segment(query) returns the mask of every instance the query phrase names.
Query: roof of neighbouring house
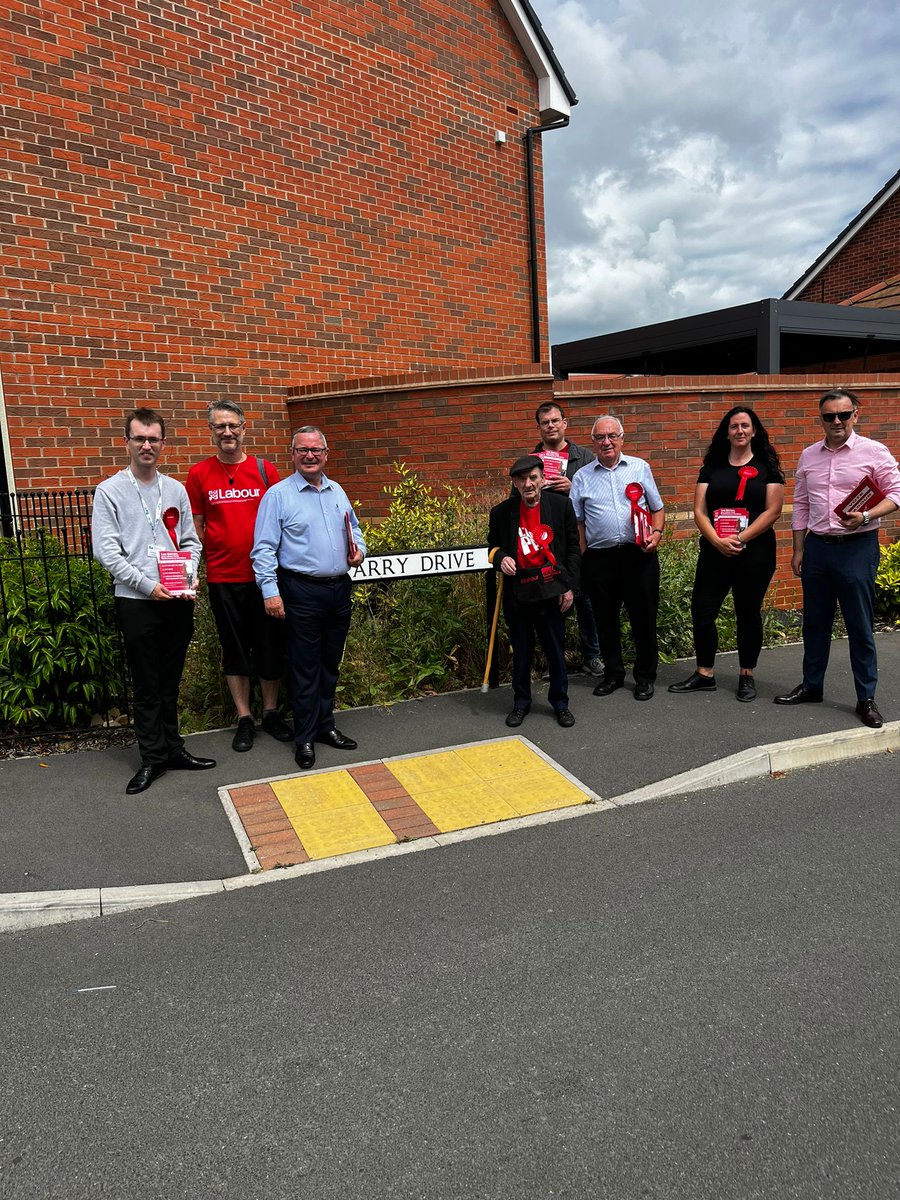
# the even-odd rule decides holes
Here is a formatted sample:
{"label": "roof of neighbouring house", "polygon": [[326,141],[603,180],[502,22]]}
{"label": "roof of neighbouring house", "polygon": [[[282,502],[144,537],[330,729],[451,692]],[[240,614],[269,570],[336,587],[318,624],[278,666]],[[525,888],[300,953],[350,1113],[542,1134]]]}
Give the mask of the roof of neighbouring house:
{"label": "roof of neighbouring house", "polygon": [[792,284],[782,297],[783,300],[793,301],[844,248],[891,198],[900,188],[900,169],[829,245],[801,277]]}

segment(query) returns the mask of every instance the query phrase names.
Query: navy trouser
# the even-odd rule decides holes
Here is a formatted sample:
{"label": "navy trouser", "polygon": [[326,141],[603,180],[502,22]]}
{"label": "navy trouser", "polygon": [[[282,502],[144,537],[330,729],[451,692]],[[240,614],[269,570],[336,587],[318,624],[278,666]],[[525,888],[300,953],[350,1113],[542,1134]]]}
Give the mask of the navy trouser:
{"label": "navy trouser", "polygon": [[574,601],[574,607],[579,629],[579,640],[582,657],[586,663],[600,655],[600,650],[595,618],[589,598],[584,594],[576,594]]}
{"label": "navy trouser", "polygon": [[163,601],[123,598],[115,600],[116,613],[122,631],[127,661],[132,679],[134,724],[143,764],[162,765],[185,745],[178,728],[178,696],[187,650],[193,633],[194,601],[180,599]]}
{"label": "navy trouser", "polygon": [[848,635],[850,660],[858,700],[874,698],[877,682],[877,660],[874,627],[875,576],[879,560],[879,548],[877,531],[852,535],[842,542],[828,542],[822,537],[809,533],[805,539],[801,575],[804,608],[803,619],[803,684],[809,690],[822,691],[829,657],[836,605],[839,604]]}
{"label": "navy trouser", "polygon": [[298,745],[314,741],[318,735],[334,730],[334,703],[340,664],[351,620],[350,575],[342,575],[328,582],[316,582],[309,577],[280,569],[278,573],[279,590],[285,607],[289,669],[295,740]]}
{"label": "navy trouser", "polygon": [[547,662],[549,677],[548,701],[556,712],[568,708],[568,683],[565,659],[565,617],[559,609],[559,596],[546,600],[521,603],[511,596],[504,598],[504,613],[513,653],[512,682],[515,708],[527,711],[531,704],[531,672],[536,641],[539,640]]}

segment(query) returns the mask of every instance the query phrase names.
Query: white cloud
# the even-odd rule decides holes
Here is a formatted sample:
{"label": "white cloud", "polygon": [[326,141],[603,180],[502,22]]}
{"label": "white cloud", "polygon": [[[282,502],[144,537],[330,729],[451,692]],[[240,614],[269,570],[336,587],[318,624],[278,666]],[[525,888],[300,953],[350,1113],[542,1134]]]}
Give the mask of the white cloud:
{"label": "white cloud", "polygon": [[563,341],[781,294],[900,166],[900,73],[896,69],[900,40],[893,4],[883,0],[854,5],[807,0],[751,0],[746,4],[708,0],[618,0],[537,0],[540,17],[579,100],[568,129],[544,136],[551,341]]}

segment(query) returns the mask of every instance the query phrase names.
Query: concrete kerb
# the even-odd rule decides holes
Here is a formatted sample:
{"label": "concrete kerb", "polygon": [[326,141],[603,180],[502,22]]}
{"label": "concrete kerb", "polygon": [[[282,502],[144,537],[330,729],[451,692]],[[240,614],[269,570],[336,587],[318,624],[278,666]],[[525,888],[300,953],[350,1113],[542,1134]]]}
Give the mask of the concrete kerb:
{"label": "concrete kerb", "polygon": [[290,880],[339,868],[452,845],[479,838],[598,813],[651,800],[659,800],[755,778],[897,750],[900,746],[900,721],[894,721],[877,730],[859,729],[836,731],[750,749],[610,799],[588,799],[584,805],[535,814],[501,822],[305,863],[271,872],[259,872],[223,879],[128,887],[99,887],[43,892],[0,894],[0,933],[131,911],[198,897]]}

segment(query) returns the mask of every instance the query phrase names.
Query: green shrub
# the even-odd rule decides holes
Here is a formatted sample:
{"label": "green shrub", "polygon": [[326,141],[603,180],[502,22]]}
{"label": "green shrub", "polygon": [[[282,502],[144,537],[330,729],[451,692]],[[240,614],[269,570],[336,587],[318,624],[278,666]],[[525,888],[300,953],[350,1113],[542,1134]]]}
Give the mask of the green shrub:
{"label": "green shrub", "polygon": [[880,559],[875,580],[875,602],[876,612],[900,627],[900,541],[880,547]]}
{"label": "green shrub", "polygon": [[94,713],[101,712],[124,693],[119,639],[115,623],[112,585],[108,573],[96,564],[67,554],[58,540],[42,532],[24,538],[0,538],[0,729],[26,731],[41,727],[60,729],[86,723]]}
{"label": "green shrub", "polygon": [[[359,584],[352,589],[353,616],[341,671],[338,693],[342,706],[384,703],[407,697],[473,686],[481,681],[486,647],[483,578],[475,574]],[[456,488],[439,495],[403,464],[395,464],[398,482],[383,488],[391,503],[387,517],[381,523],[363,523],[369,554],[401,552],[483,543],[487,520],[473,509],[467,495]]]}

